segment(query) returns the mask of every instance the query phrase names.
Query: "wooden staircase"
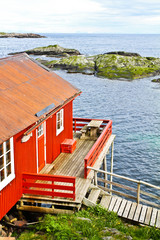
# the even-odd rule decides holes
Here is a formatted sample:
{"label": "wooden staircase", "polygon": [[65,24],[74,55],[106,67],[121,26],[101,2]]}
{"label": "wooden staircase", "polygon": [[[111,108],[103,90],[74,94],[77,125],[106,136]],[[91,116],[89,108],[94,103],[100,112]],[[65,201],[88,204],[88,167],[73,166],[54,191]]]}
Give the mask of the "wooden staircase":
{"label": "wooden staircase", "polygon": [[114,195],[111,195],[97,187],[93,185],[91,185],[89,191],[86,196],[83,200],[83,204],[87,206],[96,206],[96,204],[98,204],[104,208],[114,212],[120,217],[136,222],[138,224],[142,224],[150,226],[155,226],[156,228],[160,228],[160,211],[159,209],[140,204],[138,204],[135,202],[130,201]]}

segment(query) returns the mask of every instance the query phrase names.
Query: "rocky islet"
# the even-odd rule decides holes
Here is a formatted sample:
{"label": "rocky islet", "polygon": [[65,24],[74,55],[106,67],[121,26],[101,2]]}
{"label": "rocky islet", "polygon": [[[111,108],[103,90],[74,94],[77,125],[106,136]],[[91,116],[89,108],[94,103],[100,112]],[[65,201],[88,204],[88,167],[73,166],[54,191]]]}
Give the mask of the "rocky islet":
{"label": "rocky islet", "polygon": [[45,38],[45,36],[39,35],[40,34],[30,33],[10,33],[0,32],[0,38]]}

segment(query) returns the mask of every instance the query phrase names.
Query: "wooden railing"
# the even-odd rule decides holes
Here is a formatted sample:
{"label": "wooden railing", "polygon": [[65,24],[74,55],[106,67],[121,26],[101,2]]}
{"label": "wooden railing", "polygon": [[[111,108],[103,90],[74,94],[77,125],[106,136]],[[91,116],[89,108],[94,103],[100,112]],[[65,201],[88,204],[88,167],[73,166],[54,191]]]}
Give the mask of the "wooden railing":
{"label": "wooden railing", "polygon": [[31,194],[36,195],[51,196],[52,198],[57,197],[66,198],[70,198],[74,200],[75,200],[75,183],[76,179],[75,177],[65,176],[59,176],[43,174],[37,174],[23,173],[22,176],[22,190],[23,194]]}
{"label": "wooden railing", "polygon": [[[95,143],[84,159],[84,176],[86,179],[88,175],[90,171],[91,170],[86,167],[90,166],[90,167],[94,166],[95,163],[103,149],[110,136],[112,133],[112,121],[110,120],[95,119],[93,120],[99,120],[103,121],[100,127],[101,134],[100,135]],[[73,118],[73,128],[74,132],[80,131],[83,127],[84,126],[89,123],[89,122],[94,119],[76,118]]]}
{"label": "wooden railing", "polygon": [[[94,171],[94,181],[95,185],[96,185],[105,191],[109,192],[107,193],[112,193],[131,199],[135,200],[138,203],[142,202],[155,207],[160,208],[160,195],[158,195],[158,192],[160,189],[160,187],[151,184],[143,181],[140,181],[130,178],[116,174],[112,173],[102,170],[97,169],[90,167],[87,168]],[[119,179],[115,183],[112,178],[112,181],[107,180],[108,175]],[[96,175],[99,173],[100,173],[104,175],[104,178],[101,178]],[[157,194],[153,193],[151,193],[151,189],[155,189],[153,190],[157,191]],[[130,187],[131,183],[138,186],[135,188],[136,187]],[[118,187],[119,188],[123,189],[123,192],[117,190]],[[124,182],[125,181],[129,181],[130,183],[129,185],[125,183]],[[123,184],[118,183],[123,179]],[[141,189],[142,187],[146,189],[148,189],[144,191]],[[113,186],[117,187],[116,188],[116,189],[112,189]],[[144,196],[147,196],[147,199],[144,199]],[[125,193],[128,192],[129,192],[129,194]],[[143,197],[142,199],[142,195],[144,195]],[[145,191],[149,190],[148,191],[148,192]],[[135,193],[134,195],[132,194]]]}

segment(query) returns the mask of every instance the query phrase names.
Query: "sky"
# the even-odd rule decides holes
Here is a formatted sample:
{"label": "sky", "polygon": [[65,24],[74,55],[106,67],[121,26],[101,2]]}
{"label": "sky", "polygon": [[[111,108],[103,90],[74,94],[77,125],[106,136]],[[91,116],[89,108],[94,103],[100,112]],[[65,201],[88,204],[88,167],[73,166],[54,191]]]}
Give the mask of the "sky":
{"label": "sky", "polygon": [[83,0],[1,0],[0,5],[0,32],[22,32],[45,33],[130,33],[145,34],[149,33],[156,34],[160,34],[160,0]]}

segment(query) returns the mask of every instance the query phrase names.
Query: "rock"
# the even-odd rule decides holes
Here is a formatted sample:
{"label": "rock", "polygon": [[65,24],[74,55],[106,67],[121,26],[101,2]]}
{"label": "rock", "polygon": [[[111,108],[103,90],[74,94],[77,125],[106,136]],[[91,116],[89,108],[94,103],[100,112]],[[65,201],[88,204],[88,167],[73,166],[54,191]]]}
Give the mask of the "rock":
{"label": "rock", "polygon": [[141,57],[141,55],[137,53],[126,52],[122,51],[117,51],[113,52],[109,52],[104,54],[114,54],[124,56],[137,56]]}
{"label": "rock", "polygon": [[122,234],[115,228],[111,228],[105,227],[104,230],[102,230],[103,233],[107,233],[108,232],[112,234],[117,235]]}
{"label": "rock", "polygon": [[92,222],[91,221],[91,219],[82,217],[77,217],[77,219],[84,221]]}
{"label": "rock", "polygon": [[38,55],[45,55],[55,57],[64,57],[72,55],[80,55],[80,52],[78,50],[74,49],[64,48],[58,45],[48,45],[50,46],[43,47],[39,47],[29,50],[24,51],[22,52],[10,53],[9,55],[17,54],[26,52],[27,54]]}
{"label": "rock", "polygon": [[68,70],[68,73],[80,73],[87,74],[89,75],[94,74],[95,70],[95,63],[92,58],[86,57],[82,55],[77,55],[79,56],[72,56],[65,58],[63,58],[59,60],[55,60],[48,62],[46,62],[42,61],[41,63],[50,68],[59,69]]}
{"label": "rock", "polygon": [[105,77],[111,79],[126,79],[130,80],[134,79],[143,78],[149,76],[154,76],[160,74],[160,58],[157,58],[153,60],[148,60],[147,58],[143,57],[133,57],[123,56],[111,54],[104,54],[106,55],[101,55],[97,56],[96,61],[96,75],[100,77]]}
{"label": "rock", "polygon": [[108,236],[106,237],[102,237],[103,240],[112,240],[114,238],[112,236]]}
{"label": "rock", "polygon": [[83,55],[73,56],[63,58],[59,60],[47,61],[42,60],[41,63],[50,68],[67,70],[69,74],[70,73],[74,73],[93,74],[99,77],[102,77],[110,79],[124,79],[131,80],[151,76],[160,75],[160,58],[153,58],[149,59],[148,57],[132,56],[124,56],[113,54],[102,54],[100,55],[96,55],[91,57],[87,57]]}
{"label": "rock", "polygon": [[45,36],[42,36],[38,34],[30,33],[8,33],[0,32],[0,38],[45,38]]}
{"label": "rock", "polygon": [[127,240],[131,240],[134,239],[130,236],[127,236],[126,238]]}
{"label": "rock", "polygon": [[160,83],[160,78],[151,80],[152,82],[156,82]]}

